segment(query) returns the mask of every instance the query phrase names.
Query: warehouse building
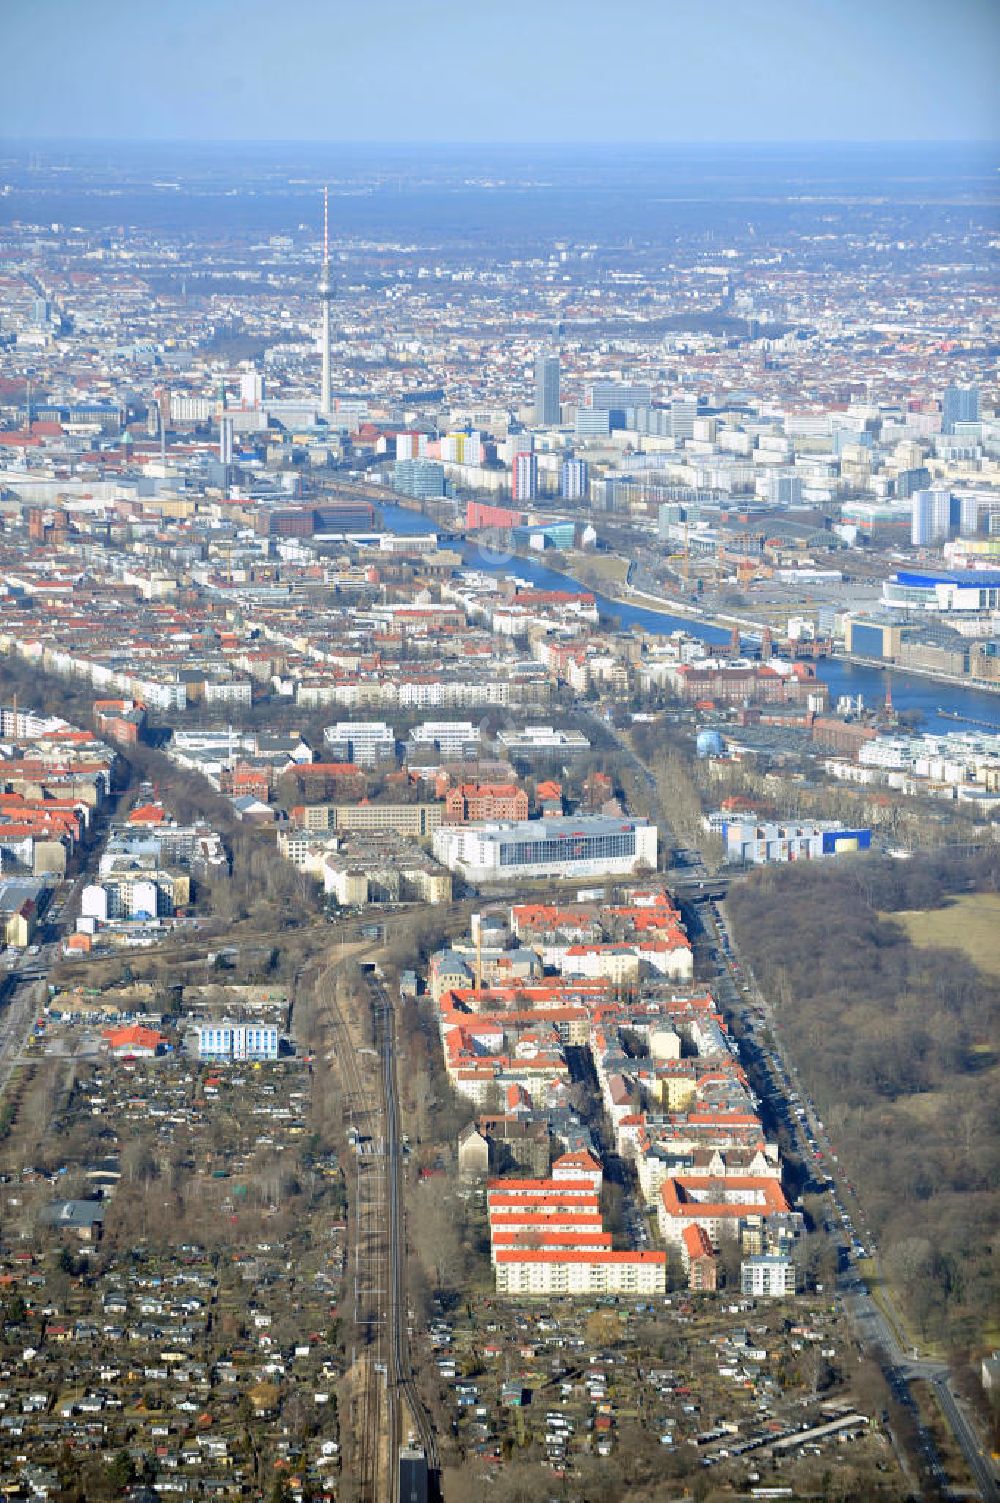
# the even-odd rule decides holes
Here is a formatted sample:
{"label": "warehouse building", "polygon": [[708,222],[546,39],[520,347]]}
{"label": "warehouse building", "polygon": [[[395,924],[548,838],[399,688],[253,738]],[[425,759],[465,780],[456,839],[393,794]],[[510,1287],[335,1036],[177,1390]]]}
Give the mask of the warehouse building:
{"label": "warehouse building", "polygon": [[708,815],[705,824],[722,838],[728,861],[756,864],[809,860],[869,850],[871,845],[871,831],[866,829],[846,829],[837,822],[794,823],[764,822],[752,818],[732,819],[725,812]]}

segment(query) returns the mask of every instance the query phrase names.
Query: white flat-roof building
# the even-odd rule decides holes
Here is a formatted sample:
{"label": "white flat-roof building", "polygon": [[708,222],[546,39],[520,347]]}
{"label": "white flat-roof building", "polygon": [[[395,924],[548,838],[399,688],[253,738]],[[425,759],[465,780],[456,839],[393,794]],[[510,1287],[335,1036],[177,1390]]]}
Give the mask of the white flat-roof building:
{"label": "white flat-roof building", "polygon": [[558,754],[565,755],[587,752],[590,748],[590,742],[583,733],[575,729],[556,728],[550,725],[528,725],[521,729],[505,729],[498,732],[497,740],[509,756],[523,756]]}
{"label": "white flat-roof building", "polygon": [[426,747],[436,748],[445,760],[457,760],[468,754],[476,755],[481,743],[481,729],[471,722],[447,721],[427,721],[411,730],[408,743],[415,748]]}
{"label": "white flat-roof building", "polygon": [[203,1059],[226,1060],[276,1060],[279,1055],[279,1031],[276,1025],[256,1022],[243,1023],[224,1021],[199,1024],[196,1029],[198,1057]]}
{"label": "white flat-roof building", "polygon": [[655,871],[657,859],[657,828],[644,820],[603,816],[578,817],[439,827],[434,833],[434,854],[443,864],[472,882],[485,883],[505,881],[521,877],[596,877],[630,875],[645,867]]}
{"label": "white flat-roof building", "polygon": [[744,1259],[741,1264],[741,1293],[746,1296],[779,1298],[794,1295],[796,1291],[796,1269],[791,1259],[783,1256],[761,1254]]}
{"label": "white flat-roof building", "polygon": [[507,1249],[495,1253],[496,1288],[498,1293],[523,1296],[588,1295],[602,1293],[637,1295],[664,1294],[666,1286],[666,1254],[658,1251],[614,1251],[603,1249],[588,1251],[546,1249],[539,1250]]}
{"label": "white flat-roof building", "polygon": [[373,767],[380,763],[395,760],[395,732],[386,722],[372,721],[344,721],[324,728],[324,741],[327,747],[338,753],[341,760],[352,762],[359,766]]}

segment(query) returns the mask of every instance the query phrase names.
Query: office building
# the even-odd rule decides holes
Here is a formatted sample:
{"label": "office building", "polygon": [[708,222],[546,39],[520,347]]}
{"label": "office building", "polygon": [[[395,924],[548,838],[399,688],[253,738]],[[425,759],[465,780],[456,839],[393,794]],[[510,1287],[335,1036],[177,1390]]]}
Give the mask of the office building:
{"label": "office building", "polygon": [[959,500],[960,517],[959,526],[960,535],[964,538],[977,537],[981,533],[980,516],[980,498],[974,493],[966,493],[961,496]]}
{"label": "office building", "polygon": [[774,473],[766,477],[766,487],[767,499],[771,504],[785,506],[797,506],[802,504],[803,496],[803,482],[802,477],[785,473]]}
{"label": "office building", "polygon": [[951,496],[948,490],[939,488],[916,491],[911,499],[911,542],[913,546],[928,546],[947,541],[951,524]]}
{"label": "office building", "polygon": [[546,548],[563,549],[573,548],[575,539],[576,525],[570,518],[538,526],[530,524],[514,527],[511,531],[511,539],[516,549],[524,547],[542,550]]}
{"label": "office building", "polygon": [[344,721],[324,728],[324,744],[336,755],[334,760],[344,763],[352,763],[360,767],[375,767],[382,763],[395,761],[395,735],[391,726],[384,722]]}
{"label": "office building", "polygon": [[628,384],[612,382],[596,382],[587,389],[587,405],[594,410],[619,411],[623,413],[628,408],[650,407],[652,398],[649,386],[644,384]]}
{"label": "office building", "polygon": [[669,408],[660,407],[641,407],[626,409],[626,428],[642,433],[662,437],[671,437],[673,432]]}
{"label": "office building", "polygon": [[917,466],[901,470],[897,473],[893,487],[893,492],[897,499],[905,499],[912,496],[915,492],[929,486],[931,478],[930,472],[926,466]]}
{"label": "office building", "polygon": [[279,1055],[279,1031],[276,1025],[264,1024],[258,1022],[242,1023],[225,1021],[200,1024],[196,1027],[198,1058],[221,1061],[276,1060]]}
{"label": "office building", "polygon": [[597,382],[587,389],[586,409],[595,413],[607,413],[608,431],[622,430],[627,427],[629,413],[637,409],[647,408],[650,404],[651,396],[649,386],[608,382]]}
{"label": "office building", "polygon": [[660,505],[657,512],[657,523],[658,535],[661,540],[668,540],[676,536],[674,529],[681,527],[685,519],[684,509],[678,502],[667,502]]}
{"label": "office building", "polygon": [[470,722],[441,721],[437,722],[425,722],[411,730],[407,745],[407,754],[424,749],[436,750],[443,761],[454,761],[478,756],[482,736],[480,727]]}
{"label": "office building", "polygon": [[611,432],[611,412],[606,409],[593,409],[585,407],[581,407],[576,410],[574,421],[574,433],[580,437],[605,436]]}
{"label": "office building", "polygon": [[375,510],[371,502],[357,501],[335,501],[318,504],[312,510],[314,531],[318,533],[339,533],[351,531],[371,531],[375,524]]}
{"label": "office building", "polygon": [[560,363],[558,355],[538,355],[535,364],[535,422],[542,426],[557,426],[560,420]]}
{"label": "office building", "polygon": [[942,434],[954,434],[958,423],[974,423],[980,421],[980,390],[975,387],[962,387],[954,385],[945,389],[942,400]]}
{"label": "office building", "polygon": [[564,757],[590,751],[590,741],[580,730],[543,725],[527,725],[523,728],[505,728],[497,733],[498,744],[509,758],[524,758],[557,756]]}
{"label": "office building", "polygon": [[227,467],[233,463],[234,443],[234,423],[232,418],[224,415],[220,420],[219,457],[220,464]]}
{"label": "office building", "polygon": [[560,473],[560,497],[566,500],[584,500],[588,497],[589,483],[589,467],[586,461],[570,459],[563,462]]}
{"label": "office building", "polygon": [[498,458],[512,467],[518,454],[534,452],[535,446],[535,436],[529,429],[510,427],[506,439],[497,447]]}
{"label": "office building", "polygon": [[534,453],[518,452],[514,457],[512,467],[512,499],[516,501],[528,501],[536,499],[538,494],[538,459]]}
{"label": "office building", "polygon": [[[1000,530],[1000,495],[986,491],[962,493],[957,499],[959,514],[959,529],[963,538],[972,538],[984,536],[995,536]],[[954,522],[954,508],[951,516]]]}
{"label": "office building", "polygon": [[326,805],[327,815],[334,829],[373,833],[392,831],[400,835],[424,838],[442,823],[443,807],[440,802],[395,804],[362,801],[351,805]]}
{"label": "office building", "polygon": [[254,512],[254,528],[257,536],[284,537],[308,537],[316,533],[368,532],[374,528],[376,511],[370,502],[350,501],[323,503],[314,507],[299,506],[281,507],[270,505],[257,506]]}
{"label": "office building", "polygon": [[474,882],[508,881],[521,877],[595,877],[632,874],[641,868],[656,869],[657,828],[643,820],[600,816],[589,816],[466,826],[442,825],[434,834],[434,855],[448,867]]}
{"label": "office building", "polygon": [[697,415],[697,402],[693,398],[672,399],[670,406],[671,422],[671,433],[675,440],[680,439],[691,439],[694,435],[694,425]]}
{"label": "office building", "polygon": [[396,491],[402,494],[422,499],[443,497],[446,493],[445,474],[443,465],[436,461],[419,458],[404,458],[395,460],[393,471],[393,484]]}

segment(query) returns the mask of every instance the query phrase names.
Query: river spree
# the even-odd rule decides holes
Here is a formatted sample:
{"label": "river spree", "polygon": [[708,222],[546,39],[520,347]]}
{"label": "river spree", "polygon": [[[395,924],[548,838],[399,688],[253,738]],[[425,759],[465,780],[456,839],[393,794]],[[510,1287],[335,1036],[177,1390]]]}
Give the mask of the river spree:
{"label": "river spree", "polygon": [[[1000,730],[1000,698],[988,691],[940,682],[916,675],[854,664],[842,659],[828,659],[817,664],[817,675],[829,685],[832,705],[841,695],[863,696],[869,707],[883,701],[890,683],[894,709],[920,712],[923,728],[939,732],[990,727]],[[469,568],[526,579],[542,589],[565,589],[570,583],[585,591],[591,587],[546,567],[543,563],[489,548],[484,544],[467,541],[458,548]],[[679,629],[710,642],[725,642],[730,632],[686,616],[674,616],[613,600],[593,591],[600,613],[617,621],[623,627],[640,627],[652,633],[668,634]],[[409,535],[435,530],[434,524],[419,513],[398,506],[380,503],[378,509],[388,530]]]}

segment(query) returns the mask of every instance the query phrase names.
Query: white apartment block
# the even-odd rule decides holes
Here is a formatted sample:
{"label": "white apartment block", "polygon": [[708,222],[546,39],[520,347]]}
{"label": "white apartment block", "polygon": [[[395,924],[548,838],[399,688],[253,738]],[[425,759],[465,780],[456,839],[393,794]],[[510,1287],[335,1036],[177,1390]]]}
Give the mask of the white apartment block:
{"label": "white apartment block", "polygon": [[622,1251],[504,1250],[496,1253],[496,1287],[498,1293],[524,1297],[581,1296],[612,1294],[652,1296],[666,1293],[666,1253],[653,1251],[639,1252]]}
{"label": "white apartment block", "polygon": [[741,1264],[741,1294],[756,1298],[781,1298],[794,1295],[796,1291],[796,1271],[792,1259],[777,1255],[757,1255],[743,1260]]}

